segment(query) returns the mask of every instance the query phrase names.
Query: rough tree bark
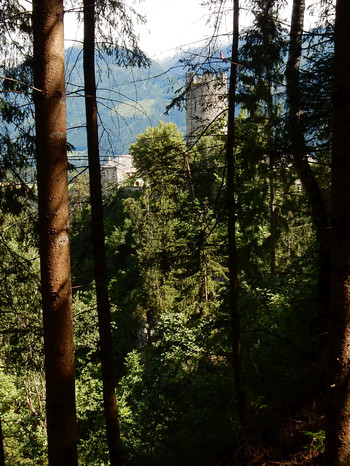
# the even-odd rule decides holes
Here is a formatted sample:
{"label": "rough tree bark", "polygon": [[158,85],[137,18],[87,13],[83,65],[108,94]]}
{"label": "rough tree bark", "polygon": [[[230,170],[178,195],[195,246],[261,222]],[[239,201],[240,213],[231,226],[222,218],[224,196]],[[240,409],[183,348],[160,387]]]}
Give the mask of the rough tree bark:
{"label": "rough tree bark", "polygon": [[0,466],[5,466],[5,457],[3,436],[2,425],[2,420],[0,416]]}
{"label": "rough tree bark", "polygon": [[336,7],[335,38],[335,60],[333,106],[333,138],[332,161],[331,228],[331,290],[330,313],[330,357],[329,362],[330,368],[328,413],[326,437],[326,466],[350,465],[350,129],[350,63],[348,58],[350,39],[350,2],[346,0],[337,0]]}
{"label": "rough tree bark", "polygon": [[77,465],[77,439],[74,378],[74,357],[72,311],[68,200],[65,87],[63,24],[63,0],[42,0],[33,4],[34,62],[34,73],[35,93],[36,145],[39,216],[39,245],[40,253],[45,357],[47,426],[49,465]]}
{"label": "rough tree bark", "polygon": [[274,175],[274,170],[273,161],[270,155],[269,166],[269,170],[270,174],[269,181],[269,198],[270,220],[270,232],[271,242],[270,263],[270,271],[273,276],[276,272],[276,221],[275,202],[275,198]]}
{"label": "rough tree bark", "polygon": [[287,123],[290,140],[290,148],[293,159],[293,164],[307,196],[311,211],[311,215],[316,234],[318,244],[319,262],[319,276],[318,291],[320,315],[324,318],[328,315],[329,301],[329,223],[325,204],[322,192],[311,168],[308,159],[308,150],[305,139],[305,130],[303,121],[301,95],[299,79],[302,48],[302,40],[305,5],[305,0],[294,0],[293,4],[288,57],[285,75],[286,76],[287,112]]}
{"label": "rough tree bark", "polygon": [[95,71],[95,0],[84,0],[84,69],[85,103],[87,127],[87,135],[90,185],[90,195],[92,222],[92,232],[94,256],[94,268],[99,328],[101,359],[104,407],[108,445],[111,465],[122,465],[122,455],[115,390],[115,376],[113,360],[110,307],[108,292],[107,272],[103,215],[103,205],[99,154],[98,131]]}
{"label": "rough tree bark", "polygon": [[235,115],[236,93],[239,28],[239,0],[234,0],[233,7],[233,31],[232,54],[230,73],[228,120],[228,124],[226,148],[227,184],[228,227],[229,263],[230,310],[231,314],[232,352],[234,375],[235,379],[236,399],[241,426],[246,423],[246,407],[242,373],[241,356],[240,327],[240,320],[238,304],[238,289],[237,266],[236,239],[236,215],[235,192]]}

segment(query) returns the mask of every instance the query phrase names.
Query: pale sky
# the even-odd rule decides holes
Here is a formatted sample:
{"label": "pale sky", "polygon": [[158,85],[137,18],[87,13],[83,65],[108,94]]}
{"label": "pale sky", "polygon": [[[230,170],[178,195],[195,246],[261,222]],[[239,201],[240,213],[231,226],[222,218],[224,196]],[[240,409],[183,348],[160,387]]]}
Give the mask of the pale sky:
{"label": "pale sky", "polygon": [[[192,43],[198,40],[209,35],[211,30],[206,24],[209,17],[208,12],[200,4],[200,0],[145,0],[139,3],[134,3],[134,8],[141,14],[147,17],[147,24],[143,26],[138,25],[136,29],[140,37],[140,47],[151,57],[157,57],[164,54],[171,55],[177,47]],[[65,33],[67,45],[68,47],[70,40],[81,40],[82,36],[82,28],[77,28],[74,18],[74,14],[66,13],[65,18]]]}
{"label": "pale sky", "polygon": [[[144,0],[139,3],[130,0],[137,11],[147,17],[147,24],[144,26],[138,26],[137,30],[140,36],[140,48],[144,51],[152,58],[164,58],[174,55],[177,48],[185,48],[189,45],[196,45],[199,41],[208,37],[212,34],[212,26],[207,24],[210,17],[209,11],[200,5],[200,0]],[[76,39],[81,40],[82,36],[82,31],[77,28],[73,15],[67,12],[65,16],[66,36],[66,46],[72,45],[69,41]],[[221,33],[230,32],[232,29],[232,9],[223,20]],[[249,19],[246,13],[242,10],[240,14],[240,23],[241,27],[247,25]],[[290,5],[283,14],[285,20],[290,21]],[[314,0],[306,0],[306,6],[310,5]],[[227,4],[232,8],[232,2],[228,0]],[[310,23],[310,18],[306,17],[306,23]],[[289,6],[292,1],[288,1]]]}
{"label": "pale sky", "polygon": [[147,19],[147,24],[140,28],[141,42],[141,46],[151,57],[163,53],[170,54],[176,48],[193,42],[209,34],[209,29],[206,23],[208,19],[208,12],[200,4],[198,0],[178,0],[174,1],[164,0],[147,0],[141,4]]}

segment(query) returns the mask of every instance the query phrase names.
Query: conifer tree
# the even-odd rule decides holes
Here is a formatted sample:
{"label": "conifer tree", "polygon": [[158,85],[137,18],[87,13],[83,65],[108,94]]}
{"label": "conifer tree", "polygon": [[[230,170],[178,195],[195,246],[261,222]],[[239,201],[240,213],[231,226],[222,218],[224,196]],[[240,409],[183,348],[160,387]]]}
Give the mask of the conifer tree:
{"label": "conifer tree", "polygon": [[326,439],[326,466],[345,465],[350,464],[350,385],[349,378],[350,356],[350,291],[349,287],[350,253],[350,156],[349,152],[350,142],[349,122],[350,118],[350,64],[347,58],[350,38],[350,3],[345,0],[337,0],[336,5],[335,38],[335,58],[333,104],[332,168],[331,219],[331,289],[330,312],[330,346],[328,394],[329,398]]}
{"label": "conifer tree", "polygon": [[115,380],[111,328],[110,304],[108,293],[107,272],[104,229],[103,220],[103,211],[101,177],[100,168],[97,111],[95,71],[95,0],[84,0],[84,69],[85,101],[87,128],[87,135],[89,166],[91,212],[92,218],[91,222],[94,254],[94,268],[100,341],[103,391],[103,399],[105,415],[108,447],[109,447],[110,459],[112,465],[122,464],[122,457],[118,418],[118,414],[115,391]]}
{"label": "conifer tree", "polygon": [[236,211],[235,188],[235,177],[236,173],[235,164],[235,148],[236,144],[235,133],[235,119],[236,91],[238,56],[239,24],[239,0],[234,0],[233,7],[233,27],[232,50],[229,95],[228,125],[226,147],[227,183],[228,228],[229,264],[230,302],[233,362],[237,405],[241,424],[244,425],[246,421],[246,408],[241,359],[240,326],[240,320],[238,304],[238,281],[236,243]]}
{"label": "conifer tree", "polygon": [[49,460],[49,465],[77,464],[77,429],[75,405],[74,358],[70,264],[67,170],[67,161],[64,52],[63,31],[63,2],[59,0],[44,0],[33,4],[34,64],[36,141],[39,217],[39,229],[43,315],[44,333],[46,389],[46,404]]}
{"label": "conifer tree", "polygon": [[[107,436],[111,464],[123,464],[115,389],[116,374],[114,368],[111,326],[110,303],[108,293],[108,285],[105,240],[103,220],[103,208],[100,163],[98,127],[98,114],[95,69],[95,50],[105,50],[107,54],[113,56],[118,63],[126,66],[135,64],[139,66],[149,64],[143,53],[139,50],[130,15],[135,15],[139,18],[134,10],[129,10],[124,2],[84,0],[84,46],[83,50],[84,64],[85,107],[86,111],[91,211],[91,225],[94,255],[94,270],[100,340],[103,391]],[[101,42],[98,48],[96,38]]]}
{"label": "conifer tree", "polygon": [[308,149],[305,137],[305,128],[303,118],[303,111],[300,86],[300,71],[305,4],[305,0],[294,0],[293,4],[290,34],[288,57],[285,74],[286,80],[287,108],[287,132],[289,136],[290,144],[290,151],[292,156],[295,169],[308,197],[312,219],[316,234],[318,244],[319,262],[318,297],[318,302],[320,311],[320,315],[323,319],[328,315],[329,301],[329,222],[323,194],[316,178],[310,166],[308,159]]}
{"label": "conifer tree", "polygon": [[[284,2],[277,0],[262,1],[258,0],[251,0],[253,19],[252,26],[245,31],[240,49],[240,61],[242,65],[240,72],[240,91],[238,98],[242,104],[242,109],[248,113],[244,120],[244,124],[252,124],[262,128],[260,132],[262,138],[261,145],[256,144],[252,149],[248,136],[243,142],[241,162],[250,179],[255,168],[259,169],[262,177],[268,176],[269,182],[269,212],[270,234],[269,250],[270,258],[270,270],[271,274],[276,274],[277,230],[277,218],[275,206],[275,197],[276,167],[282,163],[278,156],[279,150],[278,131],[280,107],[280,96],[279,85],[282,81],[283,77],[281,69],[283,62],[283,52],[285,44],[284,32],[280,24],[276,19]],[[244,146],[249,147],[245,152]]]}

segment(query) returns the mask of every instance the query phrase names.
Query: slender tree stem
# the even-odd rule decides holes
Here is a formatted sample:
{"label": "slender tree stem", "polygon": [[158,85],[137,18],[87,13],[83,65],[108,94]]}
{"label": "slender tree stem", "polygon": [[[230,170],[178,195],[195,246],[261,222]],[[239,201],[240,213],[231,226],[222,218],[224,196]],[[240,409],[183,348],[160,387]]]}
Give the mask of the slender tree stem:
{"label": "slender tree stem", "polygon": [[2,420],[0,415],[0,466],[5,466],[5,458],[4,445],[4,441],[2,427]]}
{"label": "slender tree stem", "polygon": [[286,77],[286,89],[288,110],[287,115],[287,119],[288,131],[290,139],[290,148],[293,159],[294,167],[306,193],[310,205],[312,221],[315,229],[319,250],[319,269],[318,302],[320,311],[320,315],[323,319],[328,316],[329,304],[329,222],[323,194],[308,161],[308,150],[305,139],[305,131],[301,99],[300,82],[300,68],[302,48],[302,40],[305,4],[305,0],[294,0],[293,4],[290,35],[289,50],[285,75]]}
{"label": "slender tree stem", "polygon": [[99,154],[97,110],[95,71],[95,5],[94,0],[84,0],[84,67],[85,101],[87,128],[87,135],[89,167],[93,246],[94,252],[94,267],[99,329],[103,388],[104,409],[106,422],[107,439],[110,457],[111,466],[122,464],[122,455],[115,390],[115,377],[113,359],[110,306],[108,294],[108,287],[103,214],[103,206]]}
{"label": "slender tree stem", "polygon": [[228,229],[229,259],[230,304],[231,314],[232,354],[236,394],[236,398],[241,425],[244,425],[246,421],[246,411],[245,396],[243,384],[241,357],[240,326],[240,320],[238,304],[238,289],[237,266],[236,239],[236,215],[235,192],[235,114],[236,92],[238,53],[239,25],[239,0],[234,0],[233,21],[233,32],[232,55],[230,75],[229,96],[228,125],[226,148],[227,180]]}

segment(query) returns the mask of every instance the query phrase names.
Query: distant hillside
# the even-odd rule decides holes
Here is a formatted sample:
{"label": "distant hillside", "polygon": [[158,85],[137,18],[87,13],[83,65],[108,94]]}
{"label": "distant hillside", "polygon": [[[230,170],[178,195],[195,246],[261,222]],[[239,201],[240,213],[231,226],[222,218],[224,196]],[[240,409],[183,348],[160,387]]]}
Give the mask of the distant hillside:
{"label": "distant hillside", "polygon": [[[127,68],[118,66],[113,63],[113,57],[105,55],[97,60],[98,106],[100,118],[100,134],[101,160],[108,155],[116,155],[128,153],[130,143],[135,141],[137,134],[144,132],[148,126],[156,126],[161,121],[176,123],[181,131],[185,132],[185,111],[172,110],[168,116],[164,114],[166,107],[175,95],[171,88],[180,88],[183,84],[179,77],[165,69],[159,64],[153,62],[149,68]],[[76,151],[86,152],[86,132],[84,127],[85,119],[85,112],[83,92],[83,61],[81,48],[76,47],[67,49],[66,53],[67,83],[67,102],[68,140],[74,147]]]}

